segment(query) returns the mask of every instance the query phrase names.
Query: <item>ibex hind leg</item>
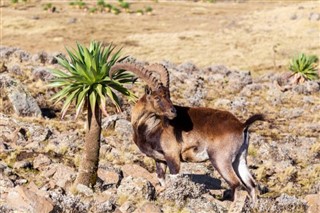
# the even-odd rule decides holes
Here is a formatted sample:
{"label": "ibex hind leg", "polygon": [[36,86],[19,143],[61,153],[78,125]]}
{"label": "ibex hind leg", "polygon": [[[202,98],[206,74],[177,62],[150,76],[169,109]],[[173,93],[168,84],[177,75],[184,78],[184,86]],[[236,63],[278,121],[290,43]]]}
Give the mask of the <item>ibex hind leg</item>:
{"label": "ibex hind leg", "polygon": [[232,201],[235,201],[236,199],[236,191],[240,185],[240,181],[236,173],[233,168],[232,164],[232,160],[227,157],[227,158],[222,155],[217,155],[217,152],[216,155],[210,155],[210,159],[212,164],[217,170],[224,179],[229,185],[231,189],[231,194],[227,196],[229,197],[225,197],[222,199],[228,199]]}
{"label": "ibex hind leg", "polygon": [[248,192],[252,199],[252,202],[255,203],[256,199],[255,189],[256,183],[250,172],[248,168],[246,159],[249,142],[249,136],[247,130],[245,130],[244,133],[244,141],[236,158],[233,164],[234,169],[236,172],[242,183]]}

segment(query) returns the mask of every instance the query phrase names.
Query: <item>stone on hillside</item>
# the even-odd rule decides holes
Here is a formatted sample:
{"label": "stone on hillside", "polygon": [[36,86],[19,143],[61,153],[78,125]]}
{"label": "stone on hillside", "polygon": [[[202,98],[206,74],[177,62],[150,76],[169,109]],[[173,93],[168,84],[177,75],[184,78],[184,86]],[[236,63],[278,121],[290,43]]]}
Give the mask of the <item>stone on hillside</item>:
{"label": "stone on hillside", "polygon": [[101,203],[99,203],[96,207],[96,211],[94,212],[101,213],[109,213],[114,212],[115,208],[115,204],[109,200],[106,201]]}
{"label": "stone on hillside", "polygon": [[191,181],[189,177],[180,174],[178,175],[168,175],[166,179],[166,188],[162,195],[166,200],[174,200],[179,206],[183,206],[187,199],[195,199],[207,192],[204,185],[202,184],[198,184]]}
{"label": "stone on hillside", "polygon": [[47,166],[51,164],[51,160],[45,155],[42,154],[38,155],[38,156],[34,158],[33,163],[33,167],[36,169],[40,169],[42,167]]}
{"label": "stone on hillside", "polygon": [[68,185],[69,183],[70,185],[75,178],[76,176],[76,173],[73,168],[66,166],[63,164],[57,164],[54,169],[53,180],[54,180],[56,185],[65,189]]}
{"label": "stone on hillside", "polygon": [[10,73],[17,75],[22,75],[23,74],[19,65],[17,64],[12,65],[14,66],[8,67],[9,74]]}
{"label": "stone on hillside", "polygon": [[131,139],[133,134],[133,129],[132,124],[128,121],[124,119],[120,119],[116,121],[115,126],[115,131],[118,135],[122,137],[129,138]]}
{"label": "stone on hillside", "polygon": [[53,210],[53,206],[52,202],[51,202],[43,196],[38,193],[31,190],[23,186],[17,186],[11,191],[10,191],[7,197],[7,205],[12,208],[20,212],[25,212],[44,213],[48,213],[52,211]]}
{"label": "stone on hillside", "polygon": [[213,66],[209,67],[204,70],[204,73],[206,73],[208,77],[208,81],[214,85],[215,85],[217,89],[222,89],[227,91],[231,93],[238,92],[239,92],[247,85],[252,83],[252,77],[250,72],[249,71],[245,71],[231,70],[226,67],[222,65],[216,65],[218,66]]}
{"label": "stone on hillside", "polygon": [[16,169],[23,169],[32,168],[33,166],[31,162],[27,160],[21,160],[23,161],[18,161],[14,163],[13,168]]}
{"label": "stone on hillside", "polygon": [[62,213],[65,212],[71,212],[80,213],[89,212],[90,205],[81,201],[79,197],[71,195],[63,195],[63,194],[52,191],[49,191],[49,196],[52,200],[55,205],[55,208],[56,212]]}
{"label": "stone on hillside", "polygon": [[78,184],[76,187],[77,192],[82,195],[84,195],[88,197],[93,196],[93,190],[87,186],[82,184]]}
{"label": "stone on hillside", "polygon": [[119,210],[123,213],[133,213],[136,209],[136,207],[133,201],[127,201],[123,203],[119,208]]}
{"label": "stone on hillside", "polygon": [[320,212],[320,193],[316,194],[312,194],[305,196],[304,201],[305,199],[308,205],[308,213],[316,213]]}
{"label": "stone on hillside", "polygon": [[36,101],[22,84],[8,76],[2,74],[1,76],[0,74],[0,86],[1,90],[3,88],[11,103],[16,114],[20,116],[31,116],[40,117],[41,115],[41,111]]}
{"label": "stone on hillside", "polygon": [[122,173],[118,171],[112,170],[107,170],[103,168],[99,168],[98,171],[98,176],[102,181],[103,179],[104,183],[110,186],[117,186],[119,185],[121,180],[122,180]]}
{"label": "stone on hillside", "polygon": [[21,62],[25,62],[29,61],[30,57],[30,54],[27,52],[23,50],[19,49],[15,51],[13,55]]}
{"label": "stone on hillside", "polygon": [[191,213],[200,213],[217,212],[227,212],[227,210],[217,202],[215,202],[211,200],[209,200],[203,197],[199,197],[201,198],[194,199],[190,199],[185,208]]}
{"label": "stone on hillside", "polygon": [[129,200],[131,201],[148,200],[154,200],[156,195],[154,186],[148,181],[145,179],[140,177],[136,178],[134,178],[130,176],[128,176],[122,180],[120,186],[118,187],[117,192],[118,197],[126,197],[128,201]]}
{"label": "stone on hillside", "polygon": [[307,95],[318,92],[320,91],[320,82],[314,81],[307,81],[302,84],[296,85],[293,87],[293,91],[298,92],[296,93]]}
{"label": "stone on hillside", "polygon": [[114,128],[116,124],[116,120],[117,121],[121,119],[125,119],[125,114],[121,113],[122,114],[117,114],[108,116],[102,119],[102,127],[103,129]]}
{"label": "stone on hillside", "polygon": [[310,12],[309,19],[311,21],[319,21],[320,19],[320,13],[316,13],[312,12],[311,14]]}
{"label": "stone on hillside", "polygon": [[53,76],[46,68],[42,67],[37,67],[32,70],[32,75],[35,80],[39,80],[39,79],[46,82],[50,81],[53,77]]}
{"label": "stone on hillside", "polygon": [[0,49],[0,59],[9,59],[9,58],[14,52],[18,50],[18,48],[12,47],[1,46]]}
{"label": "stone on hillside", "polygon": [[121,168],[123,172],[125,178],[126,177],[131,176],[135,178],[137,178],[141,177],[149,181],[154,185],[158,184],[158,180],[156,176],[156,173],[151,173],[144,168],[138,165],[134,164],[126,164],[121,167]]}
{"label": "stone on hillside", "polygon": [[148,213],[146,212],[153,213],[162,213],[162,211],[160,207],[155,204],[150,202],[147,202],[140,207],[133,212],[136,213]]}
{"label": "stone on hillside", "polygon": [[276,198],[274,206],[271,209],[271,211],[276,212],[285,212],[283,211],[292,212],[306,212],[307,208],[307,205],[305,201],[299,199],[294,196],[292,196],[285,194],[281,194],[281,196],[277,198]]}
{"label": "stone on hillside", "polygon": [[190,62],[185,62],[187,63],[183,63],[177,66],[176,68],[179,72],[183,72],[189,74],[193,74],[198,71],[199,71],[199,67],[198,69],[194,64]]}

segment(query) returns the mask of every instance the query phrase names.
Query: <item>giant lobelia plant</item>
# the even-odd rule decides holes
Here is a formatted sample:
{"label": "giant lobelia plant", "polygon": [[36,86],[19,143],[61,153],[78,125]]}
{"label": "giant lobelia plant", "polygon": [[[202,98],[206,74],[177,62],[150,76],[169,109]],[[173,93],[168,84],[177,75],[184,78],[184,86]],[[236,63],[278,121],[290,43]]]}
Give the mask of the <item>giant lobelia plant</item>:
{"label": "giant lobelia plant", "polygon": [[124,86],[124,84],[133,82],[133,75],[123,70],[117,71],[110,80],[109,73],[110,68],[116,63],[122,61],[126,57],[120,58],[120,50],[115,51],[115,46],[111,45],[104,47],[100,42],[92,41],[89,48],[87,48],[77,43],[77,49],[68,50],[66,47],[70,60],[63,56],[57,57],[58,63],[62,66],[64,71],[57,69],[51,71],[55,77],[51,82],[50,86],[62,88],[58,93],[54,95],[51,99],[57,102],[64,100],[61,112],[63,118],[70,106],[75,106],[75,116],[76,118],[83,109],[87,109],[87,126],[84,145],[82,161],[80,162],[79,171],[74,185],[82,184],[91,187],[96,184],[99,159],[101,124],[102,113],[107,116],[106,104],[107,100],[111,101],[119,112],[120,106],[119,100],[115,91],[119,92],[131,100],[135,99],[134,94]]}

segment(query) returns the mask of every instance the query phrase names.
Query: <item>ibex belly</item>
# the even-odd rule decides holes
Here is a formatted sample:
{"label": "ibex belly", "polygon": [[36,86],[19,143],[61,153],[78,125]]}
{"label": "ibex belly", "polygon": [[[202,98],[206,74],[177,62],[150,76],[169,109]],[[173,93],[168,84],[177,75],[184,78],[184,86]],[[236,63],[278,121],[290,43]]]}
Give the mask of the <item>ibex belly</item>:
{"label": "ibex belly", "polygon": [[189,162],[203,162],[209,160],[209,156],[207,150],[207,144],[204,140],[203,138],[197,137],[191,138],[187,136],[185,136],[182,145],[181,157],[182,161]]}

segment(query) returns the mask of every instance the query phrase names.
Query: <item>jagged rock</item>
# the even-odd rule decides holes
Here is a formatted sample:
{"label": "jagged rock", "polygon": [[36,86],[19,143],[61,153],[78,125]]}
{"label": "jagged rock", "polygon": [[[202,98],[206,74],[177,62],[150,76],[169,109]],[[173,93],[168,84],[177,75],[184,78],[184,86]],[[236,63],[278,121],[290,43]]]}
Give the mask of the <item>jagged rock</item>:
{"label": "jagged rock", "polygon": [[293,86],[293,91],[298,92],[296,93],[307,95],[318,92],[320,91],[320,82],[312,81],[307,81],[302,84],[297,85]]}
{"label": "jagged rock", "polygon": [[20,212],[25,212],[44,213],[48,213],[52,211],[53,210],[53,206],[52,202],[51,202],[43,196],[36,192],[32,191],[27,188],[23,186],[16,186],[13,190],[8,193],[7,200],[7,205],[12,208]]}
{"label": "jagged rock", "polygon": [[204,185],[192,182],[188,176],[184,176],[180,174],[178,175],[170,175],[166,177],[166,187],[165,191],[161,195],[164,199],[169,200],[174,200],[178,206],[183,206],[187,199],[191,198],[194,199],[199,197],[203,194],[207,192],[207,191],[204,186]]}
{"label": "jagged rock", "polygon": [[53,175],[52,179],[54,180],[56,185],[60,187],[65,188],[72,183],[76,176],[76,173],[74,169],[63,164],[57,164],[53,166],[51,164],[51,169],[45,172],[44,175],[48,177],[52,176]]}
{"label": "jagged rock", "polygon": [[19,49],[18,49],[13,53],[16,58],[21,62],[24,62],[29,61],[30,57],[30,54],[27,52],[23,50]]}
{"label": "jagged rock", "polygon": [[9,179],[7,175],[6,175],[1,172],[0,175],[0,196],[5,192],[9,190],[9,189],[14,187],[14,182],[13,184],[12,180]]}
{"label": "jagged rock", "polygon": [[116,120],[117,121],[121,119],[125,119],[125,114],[121,113],[122,114],[117,114],[108,116],[102,119],[102,127],[103,129],[114,128],[116,124]]}
{"label": "jagged rock", "polygon": [[120,119],[116,121],[115,127],[115,131],[118,135],[122,137],[129,138],[131,139],[133,134],[133,130],[132,126],[130,122],[124,119]]}
{"label": "jagged rock", "polygon": [[109,213],[114,212],[115,208],[115,207],[114,203],[109,200],[106,201],[101,203],[100,203],[97,205],[96,210],[97,213]]}
{"label": "jagged rock", "polygon": [[121,169],[122,169],[125,178],[126,177],[132,176],[134,178],[138,178],[140,177],[145,179],[149,181],[154,185],[158,184],[158,180],[156,176],[156,173],[151,173],[149,172],[145,169],[138,165],[134,164],[127,164],[123,165]]}
{"label": "jagged rock", "polygon": [[184,95],[189,102],[190,105],[193,106],[199,106],[203,105],[203,100],[205,99],[206,93],[205,89],[204,88],[204,78],[199,76],[198,76],[195,81],[191,84],[189,84],[190,86],[186,91]]}
{"label": "jagged rock", "polygon": [[17,64],[12,65],[14,66],[8,67],[9,74],[10,73],[17,75],[22,75],[23,74],[19,65]]}
{"label": "jagged rock", "polygon": [[145,179],[140,177],[136,178],[134,178],[130,176],[128,176],[122,180],[120,185],[117,190],[117,195],[120,197],[126,197],[128,201],[129,200],[131,201],[144,200],[151,200],[155,199],[155,189],[153,185],[148,181]]}
{"label": "jagged rock", "polygon": [[46,68],[42,67],[37,67],[32,70],[32,75],[35,80],[39,80],[39,79],[46,82],[51,81],[49,80],[53,79],[53,76]]}
{"label": "jagged rock", "polygon": [[52,200],[55,206],[55,212],[57,213],[72,212],[79,213],[83,213],[88,212],[89,208],[90,208],[90,204],[82,202],[79,197],[78,197],[71,195],[63,195],[60,193],[55,192],[53,191],[49,191],[49,196]]}
{"label": "jagged rock", "polygon": [[0,88],[4,89],[11,103],[16,114],[20,116],[33,116],[37,117],[41,116],[41,111],[36,101],[22,84],[16,80],[15,80],[10,77],[3,74],[1,75],[0,76]]}
{"label": "jagged rock", "polygon": [[1,46],[0,49],[0,59],[8,59],[14,52],[18,50],[18,48],[12,47]]}
{"label": "jagged rock", "polygon": [[34,158],[33,162],[33,166],[35,169],[39,169],[43,167],[47,166],[51,164],[51,160],[45,155],[42,154],[38,155],[38,156]]}

